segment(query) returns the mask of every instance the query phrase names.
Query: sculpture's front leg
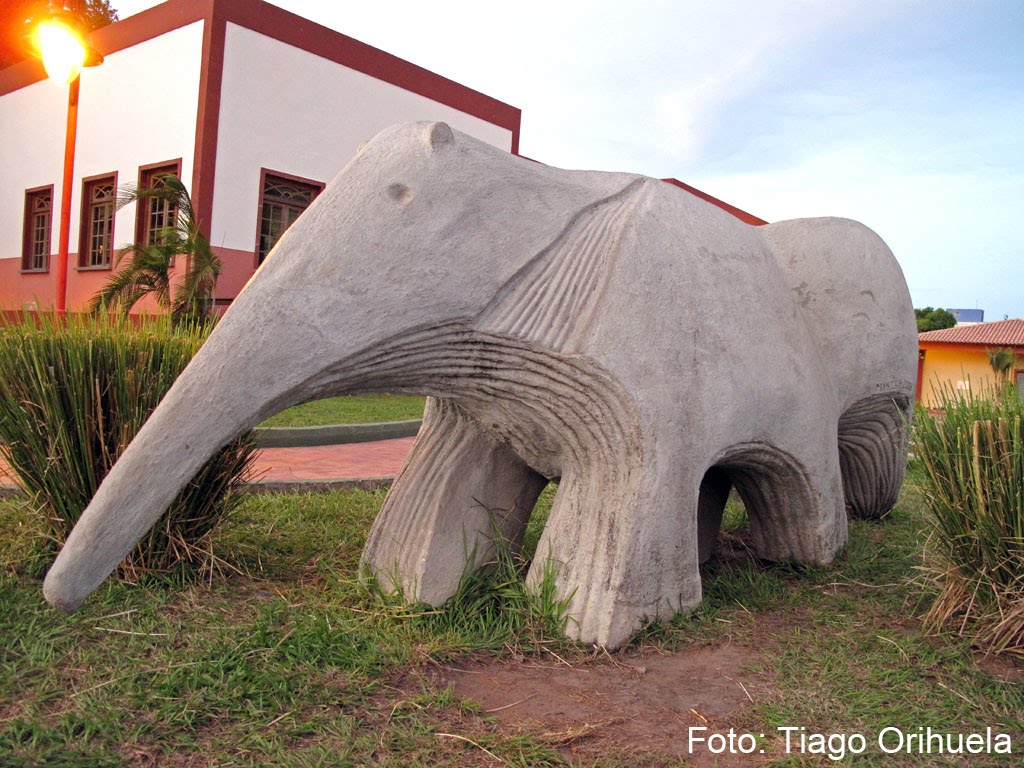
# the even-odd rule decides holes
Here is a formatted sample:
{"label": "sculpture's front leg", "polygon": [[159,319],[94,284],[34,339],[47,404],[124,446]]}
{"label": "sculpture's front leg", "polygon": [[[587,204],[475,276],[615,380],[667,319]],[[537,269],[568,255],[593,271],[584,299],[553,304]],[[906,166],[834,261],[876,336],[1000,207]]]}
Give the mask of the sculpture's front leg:
{"label": "sculpture's front leg", "polygon": [[385,588],[399,587],[407,599],[439,606],[455,593],[464,572],[488,562],[493,551],[492,541],[497,534],[518,548],[535,502],[547,481],[502,444],[482,431],[475,421],[451,401],[430,399],[416,443],[374,522],[362,558]]}

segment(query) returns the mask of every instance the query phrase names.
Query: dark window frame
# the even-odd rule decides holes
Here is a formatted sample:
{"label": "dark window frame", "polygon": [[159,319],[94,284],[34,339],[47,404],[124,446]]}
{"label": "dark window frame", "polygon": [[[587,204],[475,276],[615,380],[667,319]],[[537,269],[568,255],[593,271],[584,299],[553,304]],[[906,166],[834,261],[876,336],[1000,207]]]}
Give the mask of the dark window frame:
{"label": "dark window frame", "polygon": [[[112,172],[83,178],[81,190],[81,213],[79,221],[79,249],[77,270],[82,271],[112,270],[114,262],[114,235],[117,215],[118,172]],[[93,236],[92,191],[95,187],[109,184],[112,191],[112,198],[110,202],[109,229],[106,235],[108,250],[104,262],[96,264],[92,263],[92,251],[90,245]]]}
{"label": "dark window frame", "polygon": [[[150,244],[153,230],[151,226],[154,204],[163,202],[155,198],[147,198],[136,201],[135,234],[135,242],[144,245]],[[138,184],[137,189],[141,190],[151,185],[154,178],[161,175],[173,175],[181,180],[181,174],[182,158],[144,165],[138,168]]]}
{"label": "dark window frame", "polygon": [[[259,268],[266,255],[263,251],[263,234],[264,206],[266,202],[268,179],[290,183],[309,188],[312,193],[310,201],[305,207],[289,206],[289,209],[302,211],[317,198],[327,184],[323,182],[266,168],[261,168],[256,223],[256,231],[254,257],[254,267]],[[278,234],[277,239],[287,230],[287,226]],[[272,246],[266,250],[267,255]]]}
{"label": "dark window frame", "polygon": [[[40,274],[49,272],[52,249],[54,202],[54,185],[50,184],[25,190],[23,221],[23,229],[21,273],[36,273]],[[49,197],[49,208],[46,212],[47,216],[45,227],[45,253],[41,254],[37,253],[35,246],[39,241],[35,236],[37,229],[35,218],[37,212],[33,201],[45,195]],[[42,266],[34,266],[33,263],[42,257]]]}

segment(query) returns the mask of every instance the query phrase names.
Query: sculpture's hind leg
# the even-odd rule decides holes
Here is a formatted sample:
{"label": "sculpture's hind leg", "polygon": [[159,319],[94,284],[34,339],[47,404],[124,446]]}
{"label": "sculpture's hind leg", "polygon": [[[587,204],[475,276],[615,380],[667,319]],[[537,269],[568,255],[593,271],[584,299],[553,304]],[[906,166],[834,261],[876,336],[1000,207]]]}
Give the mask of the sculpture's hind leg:
{"label": "sculpture's hind leg", "polygon": [[547,482],[506,447],[482,431],[475,421],[451,401],[430,399],[416,443],[373,524],[361,560],[370,567],[384,587],[400,587],[406,598],[439,606],[455,592],[465,571],[487,562],[493,550],[492,541],[497,534],[518,547],[536,499]]}
{"label": "sculpture's hind leg", "polygon": [[775,561],[790,561],[817,564],[830,562],[846,541],[847,531],[837,453],[833,435],[816,436],[804,432],[802,444],[790,443],[792,453],[777,446],[764,443],[751,443],[734,446],[717,460],[714,468],[726,473],[735,486],[747,510],[755,550],[760,557]]}
{"label": "sculpture's hind leg", "polygon": [[[709,546],[700,544],[701,533],[716,531],[730,482],[735,485],[748,510],[755,550],[765,559],[811,563],[829,563],[845,542],[847,533],[835,432],[817,435],[801,430],[800,439],[788,442],[792,452],[764,443],[741,444],[722,452],[709,472],[678,444],[670,448],[672,437],[665,434],[635,457],[578,469],[564,475],[527,578],[534,587],[553,570],[557,596],[568,600],[570,621],[565,633],[579,641],[614,647],[624,643],[646,618],[671,616],[675,611],[696,607],[702,596],[699,561]],[[655,443],[664,451],[659,461],[654,459]],[[661,477],[651,474],[660,466]]]}
{"label": "sculpture's hind leg", "polygon": [[838,442],[846,509],[849,517],[861,519],[877,519],[886,515],[896,503],[905,473],[908,439],[908,431],[911,415],[910,403],[905,396],[888,394],[870,397],[859,401],[845,411],[838,422]]}

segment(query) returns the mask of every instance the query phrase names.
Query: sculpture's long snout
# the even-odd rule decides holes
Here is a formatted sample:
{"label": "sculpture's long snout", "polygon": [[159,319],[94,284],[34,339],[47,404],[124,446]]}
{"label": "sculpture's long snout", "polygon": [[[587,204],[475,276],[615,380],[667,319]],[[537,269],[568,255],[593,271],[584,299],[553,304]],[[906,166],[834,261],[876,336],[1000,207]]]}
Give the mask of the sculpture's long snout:
{"label": "sculpture's long snout", "polygon": [[[168,507],[176,495],[218,449],[262,419],[265,412],[277,409],[273,401],[284,395],[295,374],[273,368],[280,363],[263,351],[279,343],[274,328],[256,342],[242,338],[240,323],[223,322],[186,369],[111,470],[71,534],[44,581],[44,596],[53,606],[74,611],[109,574]],[[224,349],[252,347],[247,354],[224,355]]]}
{"label": "sculpture's long snout", "polygon": [[[220,447],[274,413],[297,402],[346,390],[344,367],[355,353],[379,348],[380,342],[418,323],[442,323],[450,317],[470,314],[487,289],[464,275],[474,301],[448,301],[430,285],[438,277],[433,265],[417,257],[425,235],[403,215],[415,194],[395,180],[408,171],[407,154],[423,166],[432,156],[433,147],[451,147],[452,131],[442,124],[406,127],[411,150],[394,161],[388,143],[371,158],[356,158],[282,237],[270,257],[245,289],[102,483],[47,575],[43,594],[52,605],[74,611],[111,572],[165,511],[179,491]],[[430,211],[420,214],[444,232],[446,220]],[[421,184],[429,185],[438,174],[430,174]],[[364,376],[356,388],[369,386]]]}

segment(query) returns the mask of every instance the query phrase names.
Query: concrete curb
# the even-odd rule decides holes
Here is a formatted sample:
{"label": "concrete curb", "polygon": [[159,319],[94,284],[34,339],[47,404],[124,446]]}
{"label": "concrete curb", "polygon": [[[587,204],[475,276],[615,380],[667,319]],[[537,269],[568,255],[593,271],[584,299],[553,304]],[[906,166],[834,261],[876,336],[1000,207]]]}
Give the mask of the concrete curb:
{"label": "concrete curb", "polygon": [[19,498],[27,498],[28,496],[19,486],[4,484],[0,484],[0,499]]}
{"label": "concrete curb", "polygon": [[262,480],[250,483],[242,487],[241,492],[252,494],[286,493],[291,494],[303,494],[324,493],[339,490],[348,490],[355,489],[370,491],[390,487],[395,479],[392,475],[366,478],[348,478],[305,480]]}
{"label": "concrete curb", "polygon": [[422,420],[361,424],[349,424],[294,428],[258,428],[254,430],[260,448],[283,448],[306,447],[376,441],[415,436],[418,432]]}

